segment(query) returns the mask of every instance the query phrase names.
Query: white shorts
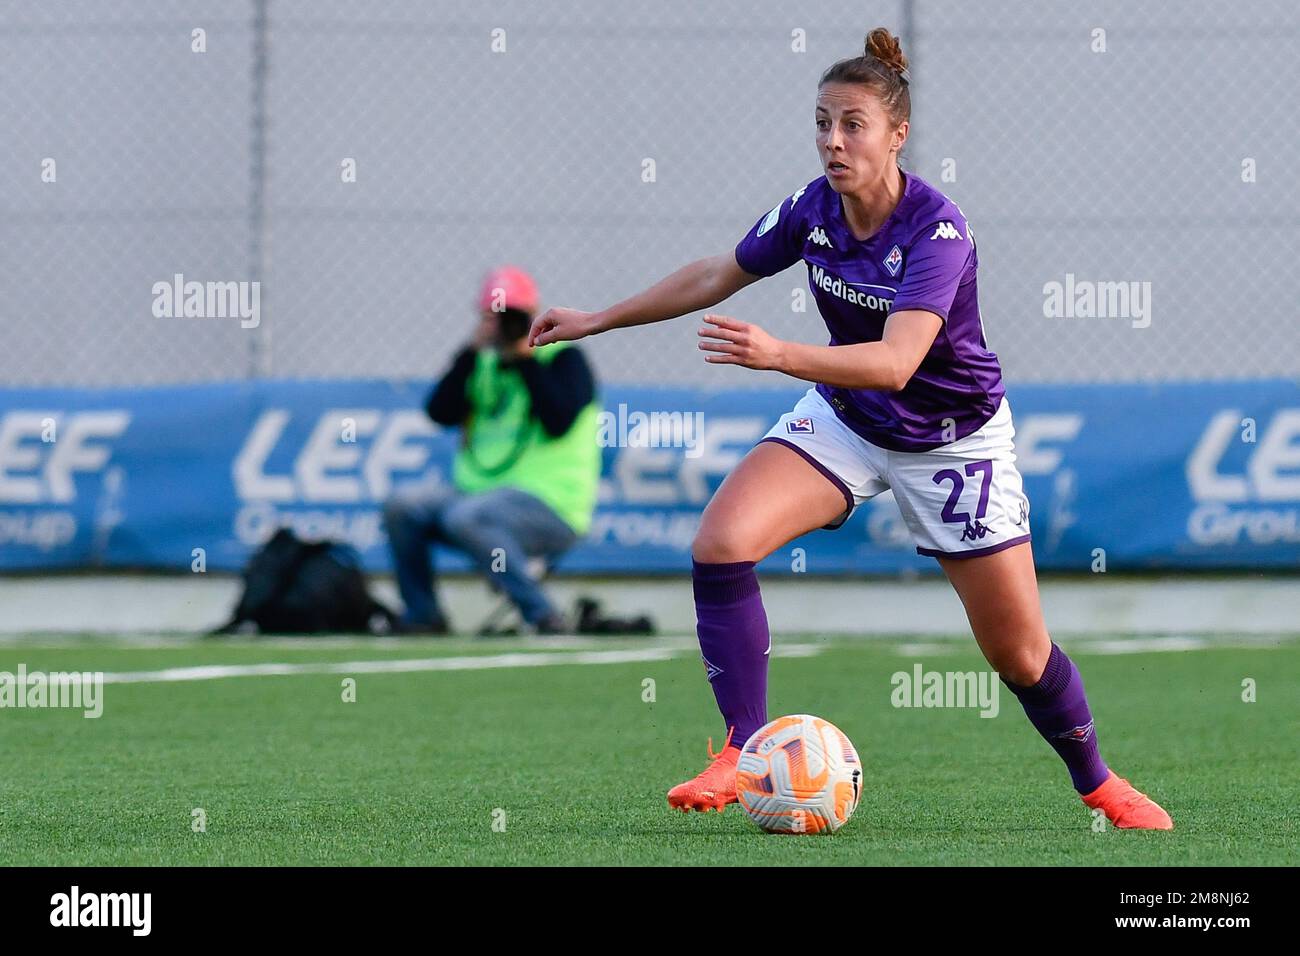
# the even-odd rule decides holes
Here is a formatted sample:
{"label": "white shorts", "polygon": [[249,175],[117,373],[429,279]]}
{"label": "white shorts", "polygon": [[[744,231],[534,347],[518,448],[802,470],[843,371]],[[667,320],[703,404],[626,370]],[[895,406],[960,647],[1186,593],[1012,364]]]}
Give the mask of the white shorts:
{"label": "white shorts", "polygon": [[957,441],[926,452],[896,452],[876,446],[847,427],[814,387],[760,440],[778,442],[796,451],[840,489],[846,501],[846,511],[829,529],[839,528],[859,505],[890,488],[920,554],[952,558],[964,558],[993,553],[1030,540],[1029,505],[1015,460],[1011,411],[1004,397],[994,416],[977,431]]}

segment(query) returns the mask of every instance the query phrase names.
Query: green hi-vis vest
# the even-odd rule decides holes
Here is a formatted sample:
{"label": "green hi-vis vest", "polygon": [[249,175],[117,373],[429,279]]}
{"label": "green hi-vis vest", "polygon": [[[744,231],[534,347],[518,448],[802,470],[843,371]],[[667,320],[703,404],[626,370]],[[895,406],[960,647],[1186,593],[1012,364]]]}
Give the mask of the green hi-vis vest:
{"label": "green hi-vis vest", "polygon": [[[602,454],[597,441],[598,404],[594,401],[582,409],[568,431],[556,438],[548,434],[539,420],[530,415],[531,398],[523,378],[516,369],[501,366],[495,350],[480,350],[465,390],[472,410],[464,425],[461,444],[453,462],[453,482],[456,488],[470,494],[504,486],[517,488],[542,500],[580,536],[588,532],[597,496]],[[537,361],[548,365],[568,343],[554,343],[536,348],[532,354]]]}

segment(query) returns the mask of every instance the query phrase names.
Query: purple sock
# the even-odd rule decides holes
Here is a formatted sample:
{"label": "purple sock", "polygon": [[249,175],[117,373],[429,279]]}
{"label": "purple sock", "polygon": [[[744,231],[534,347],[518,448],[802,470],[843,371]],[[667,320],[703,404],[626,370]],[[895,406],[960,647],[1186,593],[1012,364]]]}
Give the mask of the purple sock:
{"label": "purple sock", "polygon": [[750,736],[767,722],[766,701],[768,654],[771,645],[767,621],[753,562],[710,564],[693,561],[693,581],[697,618],[697,632],[706,671],[727,728],[734,728],[731,744],[742,748]]}
{"label": "purple sock", "polygon": [[1022,687],[1003,681],[1019,699],[1032,724],[1056,751],[1068,768],[1075,789],[1081,794],[1091,793],[1108,778],[1108,768],[1100,756],[1092,719],[1081,677],[1073,661],[1053,642],[1052,650],[1042,677],[1031,687]]}

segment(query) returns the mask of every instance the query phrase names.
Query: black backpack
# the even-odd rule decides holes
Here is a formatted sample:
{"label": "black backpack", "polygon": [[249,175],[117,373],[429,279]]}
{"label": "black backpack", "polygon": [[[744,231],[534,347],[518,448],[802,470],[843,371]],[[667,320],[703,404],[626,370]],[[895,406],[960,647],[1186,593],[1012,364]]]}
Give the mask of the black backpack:
{"label": "black backpack", "polygon": [[396,627],[397,616],[369,594],[356,551],[347,546],[329,541],[305,543],[290,530],[282,527],[250,560],[243,573],[244,593],[230,621],[213,633],[228,634],[246,629],[245,624],[252,622],[260,633],[368,632],[378,634],[391,632]]}

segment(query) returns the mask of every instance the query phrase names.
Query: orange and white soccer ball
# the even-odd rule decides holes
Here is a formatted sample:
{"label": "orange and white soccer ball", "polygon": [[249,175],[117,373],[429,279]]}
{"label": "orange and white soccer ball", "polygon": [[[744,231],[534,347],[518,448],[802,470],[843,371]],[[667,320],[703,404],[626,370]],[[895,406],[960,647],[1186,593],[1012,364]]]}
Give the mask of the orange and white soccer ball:
{"label": "orange and white soccer ball", "polygon": [[834,832],[846,823],[858,804],[862,782],[862,768],[857,752],[848,738],[829,721],[810,715],[791,715],[775,719],[756,731],[745,744],[737,766],[737,792],[740,803],[753,822],[765,831],[775,833],[813,833]]}

